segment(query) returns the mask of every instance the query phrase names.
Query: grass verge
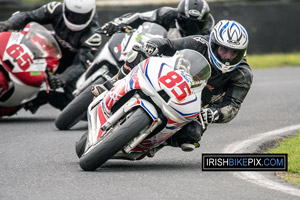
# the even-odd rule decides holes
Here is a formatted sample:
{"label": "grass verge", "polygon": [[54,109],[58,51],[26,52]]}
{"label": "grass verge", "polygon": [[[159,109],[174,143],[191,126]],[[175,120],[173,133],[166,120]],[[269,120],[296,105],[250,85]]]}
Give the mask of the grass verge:
{"label": "grass verge", "polygon": [[264,54],[260,55],[256,54],[251,55],[247,55],[247,61],[253,70],[254,69],[260,69],[277,67],[290,66],[300,66],[300,52],[298,53],[278,54]]}
{"label": "grass verge", "polygon": [[276,148],[269,151],[267,152],[270,153],[287,153],[288,155],[288,171],[286,172],[277,172],[276,174],[282,178],[290,182],[296,183],[299,187],[300,185],[300,130],[297,135],[293,137],[284,139],[285,140],[279,141],[279,146]]}

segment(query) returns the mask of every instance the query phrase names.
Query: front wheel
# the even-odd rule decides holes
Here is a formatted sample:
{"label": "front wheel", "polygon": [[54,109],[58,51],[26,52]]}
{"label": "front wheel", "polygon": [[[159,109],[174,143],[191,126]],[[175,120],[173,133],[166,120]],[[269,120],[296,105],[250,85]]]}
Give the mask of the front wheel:
{"label": "front wheel", "polygon": [[[91,92],[91,87],[87,87],[87,88],[70,102],[62,111],[58,117],[55,121],[55,123],[56,127],[60,130],[67,130],[69,129],[81,120],[85,118],[87,114],[87,109],[89,105],[92,101],[94,96]],[[93,82],[93,85],[99,84],[103,84],[105,81],[105,79],[101,77],[100,78]]]}
{"label": "front wheel", "polygon": [[86,145],[88,134],[88,132],[85,132],[84,135],[83,134],[79,141],[77,141],[75,147],[76,153],[79,159],[81,157],[84,152]]}
{"label": "front wheel", "polygon": [[92,171],[96,169],[106,162],[106,161],[112,157],[118,152],[127,144],[135,138],[139,133],[141,131],[150,124],[151,120],[147,113],[141,108],[137,108],[129,118],[115,130],[114,130],[94,147],[94,148],[81,156],[79,163],[81,168],[86,171]]}

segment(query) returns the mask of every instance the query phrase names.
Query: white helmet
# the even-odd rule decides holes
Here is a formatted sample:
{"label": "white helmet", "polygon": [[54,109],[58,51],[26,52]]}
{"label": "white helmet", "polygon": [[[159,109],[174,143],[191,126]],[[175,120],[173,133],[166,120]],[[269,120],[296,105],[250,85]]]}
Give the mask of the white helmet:
{"label": "white helmet", "polygon": [[[213,66],[214,66],[220,70],[224,73],[229,72],[235,69],[239,65],[243,58],[246,54],[249,38],[248,40],[248,35],[245,29],[242,25],[237,22],[228,20],[222,20],[217,23],[210,34],[209,43],[209,58]],[[220,56],[217,51],[220,46],[229,49],[233,50],[237,54],[233,59],[229,61],[227,60],[223,60]]]}
{"label": "white helmet", "polygon": [[66,25],[70,30],[74,31],[78,31],[82,30],[88,26],[95,14],[96,7],[95,0],[64,0],[63,7],[63,17]]}

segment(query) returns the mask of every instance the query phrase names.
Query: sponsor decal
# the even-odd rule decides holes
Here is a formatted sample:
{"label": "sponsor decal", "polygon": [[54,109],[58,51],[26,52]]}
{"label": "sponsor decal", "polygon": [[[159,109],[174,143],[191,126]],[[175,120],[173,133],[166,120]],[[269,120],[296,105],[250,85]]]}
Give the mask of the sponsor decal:
{"label": "sponsor decal", "polygon": [[191,10],[188,11],[189,15],[193,16],[194,17],[198,17],[202,14],[197,10],[193,10],[195,9]]}
{"label": "sponsor decal", "polygon": [[101,39],[101,35],[97,33],[96,33],[93,35],[88,39],[87,39],[85,43],[89,45],[90,46],[100,46],[102,40]]}
{"label": "sponsor decal", "polygon": [[47,9],[49,12],[49,13],[53,14],[55,10],[61,3],[59,2],[52,2],[48,4],[47,5]]}
{"label": "sponsor decal", "polygon": [[196,41],[206,45],[208,45],[208,43],[204,38],[199,36],[200,37],[193,37],[194,41],[195,39]]}

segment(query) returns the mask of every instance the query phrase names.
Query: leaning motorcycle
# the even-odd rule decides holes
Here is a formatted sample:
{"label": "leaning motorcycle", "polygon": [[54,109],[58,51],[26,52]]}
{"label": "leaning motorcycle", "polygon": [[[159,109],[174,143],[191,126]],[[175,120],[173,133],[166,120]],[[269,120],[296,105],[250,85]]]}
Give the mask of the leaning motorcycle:
{"label": "leaning motorcycle", "polygon": [[68,130],[82,119],[86,118],[88,105],[92,102],[93,98],[91,91],[91,85],[103,84],[107,80],[111,79],[115,75],[122,66],[126,57],[126,55],[132,48],[136,44],[142,44],[152,38],[163,38],[167,36],[167,31],[161,26],[155,23],[145,22],[136,29],[132,31],[128,31],[128,29],[120,29],[121,32],[115,33],[105,45],[96,57],[94,61],[84,74],[80,77],[77,83],[77,88],[73,93],[75,97],[68,105],[60,114],[56,119],[55,124],[58,129],[63,130]]}
{"label": "leaning motorcycle", "polygon": [[[173,57],[150,57],[138,64],[125,78],[117,81],[109,91],[106,91],[94,99],[88,108],[88,132],[84,134],[76,144],[76,153],[80,158],[79,162],[80,166],[83,170],[90,171],[95,170],[111,158],[133,160],[139,160],[147,156],[153,156],[155,152],[163,147],[166,140],[172,136],[186,124],[194,120],[199,120],[199,115],[201,108],[201,93],[206,84],[211,72],[209,63],[204,56],[193,50],[185,49],[177,52]],[[200,121],[204,125],[201,116]]]}
{"label": "leaning motorcycle", "polygon": [[42,85],[47,79],[46,72],[55,72],[58,66],[61,55],[60,49],[56,41],[49,31],[42,26],[34,22],[25,25],[27,26],[22,31],[16,32],[0,32],[0,44],[1,42],[0,50],[0,116],[11,116],[24,107],[25,104],[36,97]]}

